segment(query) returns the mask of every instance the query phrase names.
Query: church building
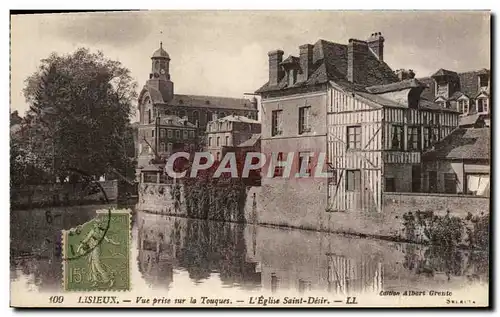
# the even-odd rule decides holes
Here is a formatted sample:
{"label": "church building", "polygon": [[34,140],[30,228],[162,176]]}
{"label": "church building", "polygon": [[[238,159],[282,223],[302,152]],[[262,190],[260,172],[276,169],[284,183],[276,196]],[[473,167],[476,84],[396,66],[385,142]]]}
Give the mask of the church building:
{"label": "church building", "polygon": [[[194,142],[198,144],[194,147],[202,147],[206,142],[205,132],[208,122],[231,115],[244,116],[250,119],[257,120],[258,116],[257,102],[255,98],[251,99],[196,95],[175,94],[173,82],[170,75],[170,57],[160,42],[160,47],[154,52],[151,58],[151,71],[150,76],[139,95],[138,106],[140,114],[139,131],[139,145],[138,164],[139,168],[147,166],[155,154],[166,157],[175,149],[169,147],[169,143],[179,143],[158,139],[165,135],[167,139],[170,132],[175,140],[175,133],[181,133],[179,140],[188,140],[190,144]],[[162,125],[171,122],[176,130],[169,131],[167,126]],[[183,127],[177,125],[183,121]],[[167,130],[162,131],[163,127]],[[187,134],[186,139],[183,135]]]}

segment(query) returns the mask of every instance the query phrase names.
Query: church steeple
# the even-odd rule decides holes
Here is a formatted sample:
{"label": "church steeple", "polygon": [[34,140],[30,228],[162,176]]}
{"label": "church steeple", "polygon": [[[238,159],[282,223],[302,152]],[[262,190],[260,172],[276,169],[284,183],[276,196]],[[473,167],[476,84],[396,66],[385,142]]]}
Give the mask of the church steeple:
{"label": "church steeple", "polygon": [[151,58],[152,64],[151,72],[149,78],[147,82],[147,86],[156,90],[161,95],[163,103],[167,103],[173,99],[173,83],[170,79],[169,68],[170,56],[163,48],[162,42],[160,42],[160,47],[153,54]]}
{"label": "church steeple", "polygon": [[153,54],[151,58],[152,62],[152,70],[149,78],[161,78],[169,80],[170,79],[169,68],[170,57],[168,53],[163,49],[162,42],[160,42],[160,48],[156,50]]}

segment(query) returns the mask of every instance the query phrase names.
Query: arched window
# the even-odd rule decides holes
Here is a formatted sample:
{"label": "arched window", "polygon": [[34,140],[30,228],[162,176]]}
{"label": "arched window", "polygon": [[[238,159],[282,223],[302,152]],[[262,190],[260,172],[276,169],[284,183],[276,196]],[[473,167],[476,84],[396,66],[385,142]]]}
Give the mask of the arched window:
{"label": "arched window", "polygon": [[152,122],[152,116],[151,109],[148,109],[148,114],[147,121],[144,123],[148,123],[148,124]]}
{"label": "arched window", "polygon": [[209,111],[207,111],[206,116],[206,121],[209,122],[213,120],[213,117],[211,112]]}
{"label": "arched window", "polygon": [[212,146],[212,137],[209,137],[208,142],[208,146]]}
{"label": "arched window", "polygon": [[219,146],[220,144],[220,137],[217,137],[216,142],[216,146]]}
{"label": "arched window", "polygon": [[196,111],[193,111],[193,123],[198,126],[199,122],[199,115],[198,111],[194,110]]}
{"label": "arched window", "polygon": [[165,144],[166,143],[162,142],[160,144],[160,152],[165,152]]}

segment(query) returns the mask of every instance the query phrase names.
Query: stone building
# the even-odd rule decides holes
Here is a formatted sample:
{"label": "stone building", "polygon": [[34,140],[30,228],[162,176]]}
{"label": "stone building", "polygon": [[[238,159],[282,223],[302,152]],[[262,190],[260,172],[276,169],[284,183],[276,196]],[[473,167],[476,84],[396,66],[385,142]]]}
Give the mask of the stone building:
{"label": "stone building", "polygon": [[223,147],[236,147],[242,143],[252,138],[256,134],[260,134],[261,130],[261,125],[258,121],[242,116],[235,116],[231,115],[209,122],[206,131],[207,137],[207,144],[206,149],[211,152],[215,160],[222,160]]}
{"label": "stone building", "polygon": [[138,168],[147,166],[156,155],[164,159],[168,158],[173,153],[179,151],[192,151],[197,148],[198,142],[197,127],[186,119],[171,115],[165,115],[155,119],[151,124],[140,124],[138,127]]}
{"label": "stone building", "polygon": [[204,136],[207,122],[230,115],[234,115],[245,116],[252,119],[258,119],[258,107],[256,98],[250,100],[243,98],[232,98],[212,96],[193,95],[175,94],[174,87],[169,71],[170,61],[170,55],[165,51],[160,42],[160,48],[154,52],[151,58],[152,62],[152,66],[149,80],[147,81],[139,95],[138,104],[140,116],[140,123],[146,125],[154,123],[155,117],[173,115],[184,118],[197,127],[197,135]]}
{"label": "stone building", "polygon": [[487,68],[474,71],[459,73],[450,70],[440,69],[430,77],[418,79],[427,84],[429,88],[422,95],[426,98],[440,104],[444,107],[454,109],[460,112],[461,116],[461,120],[469,120],[465,117],[472,115],[478,115],[484,118],[486,125],[489,126],[491,109],[490,86],[490,72]]}
{"label": "stone building", "polygon": [[[328,226],[328,220],[335,221],[335,212],[358,211],[381,212],[384,192],[421,190],[421,153],[432,144],[442,139],[458,125],[458,113],[424,98],[422,94],[428,85],[416,79],[411,71],[393,71],[384,60],[384,39],[380,32],[371,35],[366,41],[351,39],[347,45],[319,39],[314,45],[308,44],[299,46],[299,56],[291,56],[283,60],[284,51],[278,50],[269,52],[269,81],[256,92],[262,96],[262,129],[261,146],[264,153],[277,153],[278,160],[288,160],[283,156],[294,151],[292,175],[296,174],[306,158],[308,174],[320,171],[332,173],[330,177],[298,177],[282,179],[283,169],[276,169],[262,179],[262,187],[260,191],[260,221],[267,223],[285,223],[289,225],[312,228],[323,228]],[[320,153],[326,153],[326,163],[316,160]]]}

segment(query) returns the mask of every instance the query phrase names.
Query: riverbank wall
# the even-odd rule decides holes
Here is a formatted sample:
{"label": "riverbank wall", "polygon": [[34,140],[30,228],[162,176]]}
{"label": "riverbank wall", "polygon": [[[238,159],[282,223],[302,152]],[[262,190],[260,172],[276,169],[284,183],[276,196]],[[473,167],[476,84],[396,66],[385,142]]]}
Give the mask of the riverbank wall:
{"label": "riverbank wall", "polygon": [[95,183],[90,185],[87,183],[58,183],[34,185],[28,185],[17,188],[11,188],[11,209],[26,209],[50,206],[73,205],[83,205],[101,203],[105,203],[117,201],[118,197],[118,181],[116,180],[98,182],[100,186]]}
{"label": "riverbank wall", "polygon": [[[289,206],[289,208],[279,208],[268,200],[262,187],[246,187],[244,195],[245,199],[239,210],[233,210],[233,215],[225,220],[243,219],[244,223],[267,225],[346,234],[396,240],[409,240],[405,223],[405,218],[408,213],[432,211],[433,215],[440,216],[448,215],[465,218],[469,212],[473,216],[488,215],[490,202],[489,197],[441,194],[415,193],[383,193],[383,208],[381,212],[370,212],[364,211],[330,212],[317,206],[312,202],[302,206]],[[136,209],[148,212],[176,216],[188,216],[187,206],[182,185],[178,185],[182,194],[177,201],[173,199],[172,186],[165,184],[139,184],[139,202]],[[286,199],[285,196],[278,199]]]}

